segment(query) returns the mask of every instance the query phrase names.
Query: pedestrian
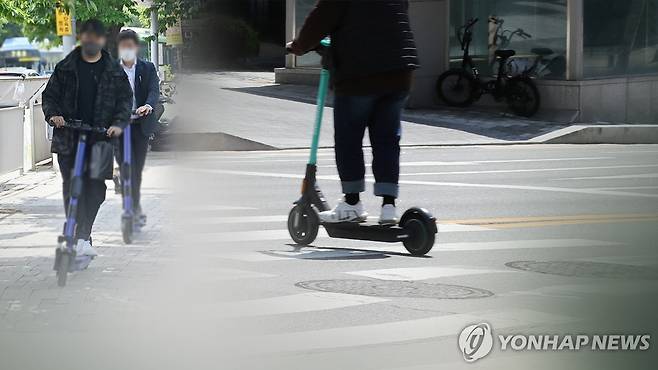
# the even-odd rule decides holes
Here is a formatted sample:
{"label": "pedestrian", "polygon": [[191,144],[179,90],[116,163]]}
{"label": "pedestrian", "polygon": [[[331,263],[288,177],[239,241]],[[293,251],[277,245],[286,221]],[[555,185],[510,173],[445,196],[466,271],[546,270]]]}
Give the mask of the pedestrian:
{"label": "pedestrian", "polygon": [[[146,216],[141,206],[141,191],[142,175],[146,160],[150,136],[156,132],[158,124],[156,114],[152,113],[159,102],[160,91],[159,86],[159,79],[154,64],[139,58],[140,41],[136,31],[127,29],[120,32],[117,39],[119,62],[129,80],[133,93],[132,108],[134,113],[131,117],[131,136],[132,158],[131,174],[132,186],[132,196],[136,218],[143,226],[146,222]],[[123,155],[123,148],[118,152]]]}
{"label": "pedestrian", "polygon": [[[77,119],[88,125],[107,128],[107,137],[94,136],[89,138],[88,151],[95,145],[108,141],[113,137],[119,137],[129,121],[132,101],[132,92],[125,73],[104,48],[106,41],[106,29],[100,21],[93,19],[83,22],[80,28],[80,45],[71,52],[65,59],[58,63],[43,93],[43,111],[47,122],[54,127],[51,151],[58,154],[58,161],[63,181],[63,194],[65,209],[67,211],[70,194],[72,173],[77,149],[78,133],[65,127],[65,120]],[[96,256],[98,252],[93,248],[91,235],[94,222],[100,207],[105,200],[106,188],[104,179],[91,178],[88,170],[83,177],[81,196],[79,200],[76,233],[76,251],[78,255]],[[106,168],[111,168],[112,155],[105,157],[109,162]]]}
{"label": "pedestrian", "polygon": [[409,0],[370,1],[366,0],[338,1],[320,0],[307,17],[296,39],[286,46],[296,55],[302,55],[316,48],[323,38],[331,36],[332,79],[335,93],[334,108],[335,152],[344,198],[333,210],[321,212],[319,216],[323,222],[362,222],[368,215],[360,199],[360,193],[365,191],[365,168],[362,145],[365,129],[368,128],[373,157],[372,168],[375,179],[374,192],[383,199],[379,223],[384,224],[395,224],[398,220],[395,202],[399,194],[399,169],[401,122],[401,112],[405,105],[410,90],[413,70],[418,68],[417,52],[408,14]]}

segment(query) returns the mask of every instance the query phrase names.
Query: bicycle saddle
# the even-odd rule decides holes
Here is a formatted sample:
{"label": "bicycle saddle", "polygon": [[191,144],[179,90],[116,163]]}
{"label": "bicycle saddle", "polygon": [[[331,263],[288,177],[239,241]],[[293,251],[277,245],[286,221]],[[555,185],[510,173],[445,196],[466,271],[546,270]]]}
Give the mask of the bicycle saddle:
{"label": "bicycle saddle", "polygon": [[515,55],[517,53],[513,50],[496,50],[495,52],[495,56],[500,58],[503,59],[507,59]]}
{"label": "bicycle saddle", "polygon": [[541,56],[548,56],[554,54],[554,52],[552,49],[548,48],[532,48],[531,51],[534,54]]}

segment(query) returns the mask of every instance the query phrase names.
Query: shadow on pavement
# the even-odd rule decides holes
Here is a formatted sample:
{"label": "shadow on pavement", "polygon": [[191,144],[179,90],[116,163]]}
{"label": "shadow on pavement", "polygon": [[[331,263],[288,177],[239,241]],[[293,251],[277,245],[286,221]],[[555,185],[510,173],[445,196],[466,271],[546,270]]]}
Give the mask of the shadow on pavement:
{"label": "shadow on pavement", "polygon": [[[444,107],[431,110],[424,110],[407,109],[403,114],[403,121],[428,126],[453,129],[504,141],[524,141],[570,126],[572,122],[573,112],[541,112],[532,119],[519,118],[503,110],[506,108],[469,108],[468,110]],[[311,104],[315,104],[317,92],[314,86],[273,84],[273,85],[231,88],[222,88],[226,90],[272,98]],[[326,105],[331,108],[333,99],[330,94]]]}

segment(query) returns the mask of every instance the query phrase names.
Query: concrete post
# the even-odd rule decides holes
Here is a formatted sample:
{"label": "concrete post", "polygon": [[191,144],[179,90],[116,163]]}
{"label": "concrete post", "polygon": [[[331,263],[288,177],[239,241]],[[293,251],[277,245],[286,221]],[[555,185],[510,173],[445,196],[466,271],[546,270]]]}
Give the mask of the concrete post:
{"label": "concrete post", "polygon": [[584,76],[583,54],[584,50],[584,0],[568,0],[567,5],[567,80],[582,80]]}
{"label": "concrete post", "polygon": [[414,74],[414,81],[409,102],[409,107],[426,107],[436,105],[437,100],[435,89],[435,85],[438,77],[449,68],[450,0],[410,0],[410,20],[416,41],[421,67]]}
{"label": "concrete post", "polygon": [[151,31],[154,38],[151,44],[151,60],[155,67],[158,72],[159,70],[159,50],[158,37],[159,33],[158,28],[159,30],[158,19],[158,12],[156,6],[151,9]]}
{"label": "concrete post", "polygon": [[75,48],[76,44],[76,20],[73,14],[73,9],[71,9],[71,28],[72,34],[67,36],[62,36],[62,43],[63,57],[65,57]]}
{"label": "concrete post", "polygon": [[[296,0],[286,0],[286,42],[293,40],[296,35],[296,15],[295,4]],[[295,55],[287,55],[285,61],[285,68],[295,68]]]}

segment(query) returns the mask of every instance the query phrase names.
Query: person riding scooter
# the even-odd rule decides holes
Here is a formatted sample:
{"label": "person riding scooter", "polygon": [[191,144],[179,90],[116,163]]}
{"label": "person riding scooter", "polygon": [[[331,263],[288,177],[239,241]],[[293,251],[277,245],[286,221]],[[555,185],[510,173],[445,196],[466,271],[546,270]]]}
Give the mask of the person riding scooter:
{"label": "person riding scooter", "polygon": [[362,145],[365,129],[368,128],[373,156],[372,166],[375,179],[374,193],[383,198],[379,223],[386,225],[396,224],[398,220],[395,202],[399,194],[399,168],[401,125],[401,113],[406,103],[410,89],[413,70],[419,67],[415,42],[409,23],[408,0],[372,1],[363,0],[343,1],[320,0],[308,16],[296,39],[286,46],[296,55],[302,55],[314,49],[327,36],[331,36],[333,65],[332,76],[335,95],[334,106],[335,152],[344,198],[334,209],[318,214],[323,223],[362,222],[369,216],[360,199],[360,193],[365,191],[365,168]]}
{"label": "person riding scooter", "polygon": [[131,116],[132,124],[131,135],[132,157],[131,173],[133,208],[138,222],[143,225],[146,221],[146,215],[142,212],[141,201],[141,193],[142,173],[145,165],[150,136],[156,132],[158,124],[156,114],[152,114],[159,103],[160,92],[159,87],[159,80],[155,66],[150,62],[138,58],[140,42],[136,31],[128,29],[120,32],[117,39],[119,62],[128,78],[133,91],[132,108],[135,113]]}
{"label": "person riding scooter", "polygon": [[[54,127],[51,151],[58,154],[58,161],[63,181],[63,194],[65,210],[67,210],[73,186],[81,186],[72,180],[80,132],[65,127],[66,121],[73,119],[81,121],[84,125],[106,129],[107,137],[103,138],[95,137],[91,138],[87,146],[93,160],[95,149],[104,148],[107,155],[99,155],[104,163],[93,163],[89,166],[107,167],[111,178],[112,146],[108,137],[118,137],[129,121],[132,96],[129,82],[122,70],[107,51],[103,50],[106,42],[106,31],[104,26],[99,20],[88,20],[80,26],[80,46],[71,52],[65,59],[58,63],[43,93],[43,110],[46,121]],[[96,256],[97,252],[92,246],[91,234],[93,225],[99,209],[106,197],[106,187],[103,176],[97,177],[91,175],[89,167],[83,174],[79,202],[77,206],[77,225],[75,233],[77,255]]]}

